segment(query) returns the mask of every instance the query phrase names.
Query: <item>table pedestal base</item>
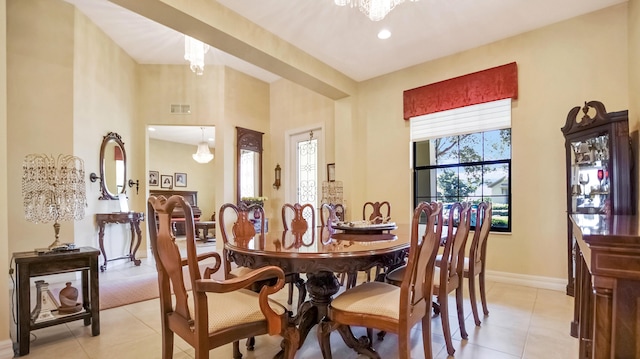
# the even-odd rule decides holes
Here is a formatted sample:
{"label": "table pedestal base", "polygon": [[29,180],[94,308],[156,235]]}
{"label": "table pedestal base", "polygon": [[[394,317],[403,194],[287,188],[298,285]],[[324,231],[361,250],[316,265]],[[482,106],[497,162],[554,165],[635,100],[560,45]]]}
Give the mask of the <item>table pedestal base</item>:
{"label": "table pedestal base", "polygon": [[[296,316],[291,319],[294,322],[300,333],[298,349],[301,347],[310,331],[313,326],[322,322],[326,316],[328,306],[331,302],[333,296],[339,291],[340,285],[338,280],[333,272],[323,271],[316,273],[311,273],[307,274],[306,288],[310,299],[304,302],[300,307]],[[282,358],[284,354],[284,348],[276,356],[276,358]]]}

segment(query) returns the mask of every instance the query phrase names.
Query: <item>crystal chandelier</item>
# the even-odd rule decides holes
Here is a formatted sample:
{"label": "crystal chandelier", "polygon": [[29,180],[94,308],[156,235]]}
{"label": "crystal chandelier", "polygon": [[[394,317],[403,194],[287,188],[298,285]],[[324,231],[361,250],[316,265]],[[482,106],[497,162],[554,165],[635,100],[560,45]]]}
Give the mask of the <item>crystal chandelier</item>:
{"label": "crystal chandelier", "polygon": [[205,44],[200,41],[185,35],[185,52],[184,59],[190,62],[190,67],[192,71],[198,75],[202,75],[204,70],[204,57],[206,53],[209,49],[209,45]]}
{"label": "crystal chandelier", "polygon": [[[381,21],[389,12],[395,8],[395,6],[405,2],[405,0],[334,0],[336,5],[341,6],[350,5],[352,8],[357,6],[361,12],[365,14],[371,21]],[[415,2],[419,0],[409,0],[407,1]]]}
{"label": "crystal chandelier", "polygon": [[204,127],[201,127],[202,133],[202,141],[198,145],[196,153],[192,154],[193,159],[197,162],[202,164],[210,162],[214,157],[214,156],[210,151],[208,144],[204,139]]}

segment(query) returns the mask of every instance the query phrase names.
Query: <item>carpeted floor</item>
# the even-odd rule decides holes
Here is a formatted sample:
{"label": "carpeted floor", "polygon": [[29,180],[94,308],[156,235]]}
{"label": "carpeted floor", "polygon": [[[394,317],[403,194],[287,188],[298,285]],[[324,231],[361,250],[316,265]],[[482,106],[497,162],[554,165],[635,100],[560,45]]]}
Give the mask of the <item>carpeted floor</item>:
{"label": "carpeted floor", "polygon": [[[159,292],[157,278],[157,273],[155,271],[134,276],[100,281],[100,310],[111,308],[152,299],[159,297]],[[209,242],[207,243],[198,243],[198,252],[207,252],[215,249],[215,242]],[[190,282],[186,266],[183,271],[187,290],[191,289]],[[216,279],[223,279],[223,270],[221,267],[218,272],[212,276]],[[200,264],[202,274],[208,263],[213,261],[208,259]],[[177,240],[179,247],[184,247],[183,241]]]}

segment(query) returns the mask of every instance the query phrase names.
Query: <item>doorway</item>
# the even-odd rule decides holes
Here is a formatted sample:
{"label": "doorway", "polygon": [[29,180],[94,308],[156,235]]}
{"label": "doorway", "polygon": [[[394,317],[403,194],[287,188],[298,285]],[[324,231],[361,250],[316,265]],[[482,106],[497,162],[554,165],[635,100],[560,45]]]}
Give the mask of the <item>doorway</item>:
{"label": "doorway", "polygon": [[296,132],[289,135],[288,140],[289,140],[288,151],[289,170],[287,174],[290,180],[291,185],[287,187],[286,199],[288,203],[312,204],[318,213],[319,200],[321,196],[321,184],[325,174],[324,165],[324,139],[322,127],[315,127],[310,129]]}

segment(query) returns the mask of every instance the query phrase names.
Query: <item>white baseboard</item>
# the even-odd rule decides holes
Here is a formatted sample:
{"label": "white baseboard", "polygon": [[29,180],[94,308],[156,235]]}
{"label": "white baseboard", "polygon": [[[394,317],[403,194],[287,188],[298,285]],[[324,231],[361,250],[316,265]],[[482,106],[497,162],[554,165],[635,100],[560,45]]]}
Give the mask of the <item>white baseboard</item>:
{"label": "white baseboard", "polygon": [[494,282],[512,284],[558,291],[565,292],[567,283],[566,279],[561,278],[537,276],[528,275],[505,272],[494,271],[486,270],[486,279]]}
{"label": "white baseboard", "polygon": [[14,357],[13,343],[12,340],[8,339],[7,340],[1,341],[0,344],[0,359],[9,359]]}

